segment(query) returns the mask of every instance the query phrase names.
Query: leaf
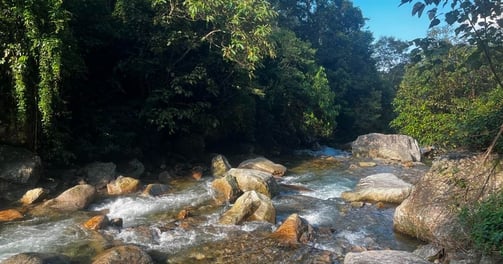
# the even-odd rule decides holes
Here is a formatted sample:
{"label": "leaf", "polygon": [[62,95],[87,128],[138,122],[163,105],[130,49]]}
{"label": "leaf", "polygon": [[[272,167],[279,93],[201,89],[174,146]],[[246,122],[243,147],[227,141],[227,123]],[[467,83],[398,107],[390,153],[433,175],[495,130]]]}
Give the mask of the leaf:
{"label": "leaf", "polygon": [[413,5],[412,16],[418,15],[418,17],[421,17],[422,13],[423,12],[425,8],[425,4],[421,3],[422,2],[417,2],[414,6]]}
{"label": "leaf", "polygon": [[427,12],[428,13],[428,17],[431,21],[432,20],[436,17],[437,9],[438,8],[434,8],[432,9]]}
{"label": "leaf", "polygon": [[431,28],[439,24],[440,24],[440,20],[436,18],[432,20],[429,26],[429,28]]}
{"label": "leaf", "polygon": [[413,0],[401,0],[401,2],[399,6],[401,6],[407,3],[409,3]]}
{"label": "leaf", "polygon": [[459,15],[459,11],[457,10],[453,10],[455,11],[451,11],[445,14],[445,21],[450,25],[455,24],[453,23],[457,21]]}

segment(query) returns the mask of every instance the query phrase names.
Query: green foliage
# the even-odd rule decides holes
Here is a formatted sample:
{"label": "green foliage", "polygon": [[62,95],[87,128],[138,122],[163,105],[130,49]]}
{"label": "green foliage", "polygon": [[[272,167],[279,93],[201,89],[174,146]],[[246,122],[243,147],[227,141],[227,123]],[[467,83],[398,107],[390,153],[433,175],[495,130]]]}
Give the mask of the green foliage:
{"label": "green foliage", "polygon": [[476,248],[489,255],[496,252],[503,256],[503,191],[498,193],[492,194],[488,198],[481,202],[464,208],[459,215],[461,222],[469,231],[470,236]]}
{"label": "green foliage", "polygon": [[407,68],[405,75],[394,102],[395,110],[398,114],[391,124],[402,132],[418,139],[422,144],[435,145],[449,148],[460,147],[466,147],[474,149],[484,148],[490,142],[491,138],[489,131],[495,131],[502,120],[501,90],[491,78],[491,73],[487,66],[475,67],[470,67],[468,60],[475,50],[472,46],[446,46],[442,49],[438,48],[432,53],[424,53],[424,58]]}

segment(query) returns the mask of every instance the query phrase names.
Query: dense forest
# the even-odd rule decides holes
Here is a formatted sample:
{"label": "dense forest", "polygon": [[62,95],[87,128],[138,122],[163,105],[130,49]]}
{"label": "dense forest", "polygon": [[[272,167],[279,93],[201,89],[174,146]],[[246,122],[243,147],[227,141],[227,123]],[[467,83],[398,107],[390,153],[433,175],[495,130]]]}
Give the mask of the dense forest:
{"label": "dense forest", "polygon": [[[490,145],[503,121],[503,89],[501,83],[503,68],[503,39],[500,1],[420,1],[411,6],[412,14],[420,16],[429,5],[433,7],[427,11],[433,29],[428,37],[409,43],[389,36],[376,40],[365,27],[365,15],[348,0],[184,0],[92,0],[72,1],[52,0],[0,1],[0,114],[0,142],[24,146],[35,151],[54,165],[103,159],[116,159],[174,153],[187,159],[198,159],[203,153],[225,151],[267,153],[284,153],[296,148],[310,147],[318,143],[345,143],[366,132],[399,132],[413,136],[423,144],[449,148],[485,149]],[[451,11],[441,17],[434,6],[447,3]],[[436,28],[442,18],[455,32]],[[494,148],[501,151],[503,144],[499,139]],[[397,1],[397,5],[413,2],[408,0]]]}

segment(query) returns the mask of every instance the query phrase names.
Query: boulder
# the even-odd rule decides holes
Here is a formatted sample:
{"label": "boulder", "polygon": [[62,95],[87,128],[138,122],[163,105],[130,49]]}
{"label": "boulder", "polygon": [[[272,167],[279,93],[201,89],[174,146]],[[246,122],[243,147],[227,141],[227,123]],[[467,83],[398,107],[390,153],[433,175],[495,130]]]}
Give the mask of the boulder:
{"label": "boulder", "polygon": [[140,181],[137,179],[130,177],[119,176],[118,178],[111,182],[107,184],[107,191],[109,195],[121,195],[133,193],[139,190],[140,186]]}
{"label": "boulder", "polygon": [[88,184],[92,185],[99,189],[104,187],[111,181],[115,178],[116,172],[116,165],[111,162],[106,163],[102,162],[94,162],[85,166],[82,170],[82,175]]}
{"label": "boulder", "polygon": [[28,186],[34,186],[38,181],[42,172],[42,166],[40,157],[25,149],[4,145],[0,145],[0,179],[11,183],[20,184]]}
{"label": "boulder", "polygon": [[151,257],[144,251],[140,248],[136,246],[130,245],[125,245],[121,246],[117,246],[109,249],[100,254],[94,259],[93,264],[117,264],[124,263],[147,264],[152,264],[154,263]]}
{"label": "boulder", "polygon": [[225,156],[221,155],[217,155],[212,159],[211,166],[211,171],[213,176],[217,178],[224,177],[226,172],[230,170],[232,168]]}
{"label": "boulder", "polygon": [[142,162],[135,158],[129,161],[125,164],[121,164],[121,165],[117,170],[123,175],[127,175],[125,176],[136,178],[140,178],[145,171],[145,167]]}
{"label": "boulder", "polygon": [[389,135],[377,133],[372,133],[360,136],[352,143],[352,154],[356,157],[360,157],[381,158],[402,161],[402,162],[411,161],[421,161],[421,152],[417,141],[410,136],[394,134]]}
{"label": "boulder", "polygon": [[297,214],[291,214],[271,236],[279,240],[284,243],[289,244],[306,243],[312,240],[314,236],[314,232],[312,227],[306,220],[302,218]]}
{"label": "boulder", "polygon": [[225,202],[227,201],[233,204],[237,198],[243,193],[239,187],[237,182],[235,178],[230,175],[226,176],[221,178],[218,178],[212,181],[212,187],[215,191],[216,194],[215,197],[218,201]]}
{"label": "boulder", "polygon": [[436,261],[440,262],[440,259],[443,258],[445,253],[443,248],[441,248],[433,244],[429,244],[425,245],[420,246],[415,250],[412,253],[430,262],[434,262]]}
{"label": "boulder", "polygon": [[463,156],[454,156],[443,157],[433,162],[429,171],[418,181],[408,197],[396,208],[393,221],[394,229],[399,232],[404,233],[422,240],[434,242],[449,251],[455,251],[459,248],[471,248],[466,228],[460,223],[458,215],[460,208],[474,204],[493,193],[503,190],[503,161],[494,158],[485,163],[482,162],[482,157],[474,156],[462,157]]}
{"label": "boulder", "polygon": [[271,200],[268,196],[262,194],[255,191],[248,191],[238,198],[232,207],[222,215],[219,221],[221,224],[225,224],[230,225],[240,224],[247,221],[265,221],[275,224],[276,212]]}
{"label": "boulder", "polygon": [[72,263],[68,257],[64,255],[47,253],[42,253],[29,252],[17,254],[6,259],[1,262],[3,264],[68,264]]}
{"label": "boulder", "polygon": [[142,193],[143,196],[159,196],[167,193],[169,189],[168,185],[164,184],[155,183],[153,184],[149,184],[147,185]]}
{"label": "boulder", "polygon": [[233,168],[226,173],[235,178],[237,182],[239,189],[244,192],[253,190],[265,195],[271,198],[279,193],[279,187],[276,181],[272,175],[266,172],[250,169],[235,169]]}
{"label": "boulder", "polygon": [[26,192],[20,200],[20,202],[24,205],[29,205],[40,201],[46,196],[48,192],[46,189],[42,188],[34,188],[36,189],[32,189]]}
{"label": "boulder", "polygon": [[344,260],[344,264],[429,264],[431,263],[409,252],[393,250],[374,250],[372,251],[365,251],[357,253],[350,252],[345,256]]}
{"label": "boulder", "polygon": [[75,211],[83,209],[89,205],[94,199],[96,195],[96,190],[94,186],[87,184],[83,184],[81,185],[77,185],[65,191],[61,194],[55,198],[47,201],[43,204],[43,208],[44,207],[66,211]]}
{"label": "boulder", "polygon": [[389,173],[381,173],[377,174],[371,175],[360,180],[353,191],[342,192],[341,197],[346,200],[351,202],[356,201],[369,201],[393,203],[401,203],[409,195],[412,188],[412,185],[400,179],[393,174]]}
{"label": "boulder", "polygon": [[263,171],[268,173],[274,176],[279,177],[283,176],[287,170],[286,167],[280,164],[275,163],[263,157],[257,157],[259,158],[249,159],[244,161],[239,164],[238,168],[245,169],[251,169]]}
{"label": "boulder", "polygon": [[22,219],[24,218],[23,214],[18,211],[14,209],[8,209],[6,210],[1,210],[0,213],[0,223],[3,222],[8,222]]}
{"label": "boulder", "polygon": [[105,215],[99,215],[91,218],[84,223],[83,222],[83,227],[85,227],[87,229],[96,231],[97,230],[105,228],[109,223],[110,222],[107,216]]}

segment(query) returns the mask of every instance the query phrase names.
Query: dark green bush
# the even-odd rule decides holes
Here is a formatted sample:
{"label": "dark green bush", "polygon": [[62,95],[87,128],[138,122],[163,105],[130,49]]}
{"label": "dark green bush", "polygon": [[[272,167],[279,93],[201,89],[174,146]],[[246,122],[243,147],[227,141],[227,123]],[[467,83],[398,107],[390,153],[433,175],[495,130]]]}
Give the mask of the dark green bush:
{"label": "dark green bush", "polygon": [[468,228],[470,236],[476,248],[488,254],[495,252],[499,252],[499,254],[503,256],[503,190],[488,197],[488,199],[476,204],[471,208],[465,207],[460,214],[460,218],[463,224]]}

